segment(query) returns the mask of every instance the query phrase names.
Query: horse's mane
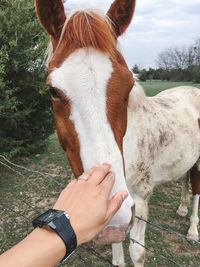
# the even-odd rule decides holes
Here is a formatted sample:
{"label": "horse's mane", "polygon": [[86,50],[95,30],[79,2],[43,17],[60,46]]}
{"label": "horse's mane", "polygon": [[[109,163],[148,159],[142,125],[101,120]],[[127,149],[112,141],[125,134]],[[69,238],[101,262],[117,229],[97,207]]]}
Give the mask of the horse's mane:
{"label": "horse's mane", "polygon": [[[56,49],[54,52],[58,49],[61,44],[67,49],[74,48],[74,50],[80,48],[87,48],[92,47],[108,55],[109,57],[114,58],[115,55],[117,39],[116,38],[112,27],[112,23],[108,16],[104,14],[102,10],[96,9],[91,9],[87,8],[87,9],[80,10],[72,12],[65,21],[58,44]],[[49,63],[53,55],[52,43],[51,42],[47,52],[47,64]]]}
{"label": "horse's mane", "polygon": [[135,80],[135,84],[129,95],[129,99],[128,106],[132,111],[136,110],[137,108],[138,107],[143,104],[146,99],[146,96],[144,90],[140,84],[136,81]]}

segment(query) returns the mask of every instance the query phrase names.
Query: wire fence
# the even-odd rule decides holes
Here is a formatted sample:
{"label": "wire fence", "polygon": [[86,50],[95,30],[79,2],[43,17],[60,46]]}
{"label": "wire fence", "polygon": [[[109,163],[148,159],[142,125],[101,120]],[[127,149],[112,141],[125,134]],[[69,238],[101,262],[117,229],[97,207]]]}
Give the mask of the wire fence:
{"label": "wire fence", "polygon": [[[17,220],[20,218],[27,222],[25,226],[23,227],[27,229],[27,235],[31,230],[31,222],[30,211],[32,211],[31,214],[40,214],[40,210],[37,205],[33,206],[30,202],[28,202],[25,196],[25,193],[20,191],[16,193],[16,192],[9,191],[10,195],[12,196],[15,201],[20,202],[21,209],[11,206],[1,195],[1,203],[3,211],[10,211]],[[66,185],[56,179],[51,175],[32,169],[26,167],[12,162],[2,155],[0,155],[0,165],[9,170],[15,173],[19,176],[25,178],[27,181],[27,175],[21,172],[27,172],[36,175],[40,178],[35,179],[33,178],[29,179],[27,183],[28,186],[38,184],[41,190],[41,183],[38,183],[38,179],[41,181],[50,181],[54,189],[55,189],[54,185],[58,186],[58,192],[60,192]],[[99,260],[104,264],[112,267],[114,266],[110,260],[111,254],[109,258],[99,252],[94,248],[88,245],[82,245],[76,253],[76,258],[80,262],[82,262],[84,266],[95,266],[87,258],[82,256],[80,252],[83,251],[87,252],[88,255],[91,255]],[[166,228],[162,226],[144,219],[136,215],[135,218],[144,222],[161,231],[164,231],[170,234],[186,240],[195,244],[199,246],[200,250],[200,242],[186,236],[171,229]],[[176,266],[186,267],[187,265],[179,263],[164,254],[159,252],[153,248],[150,248],[132,238],[130,238],[131,241],[136,243],[144,248],[152,254],[157,258],[163,258],[167,262],[172,263]],[[23,207],[27,207],[29,211],[27,215]],[[38,186],[36,192],[38,192]],[[3,247],[1,251],[4,251]],[[43,199],[39,201],[44,201]],[[0,227],[1,229],[1,222]],[[55,194],[54,197],[55,200]]]}

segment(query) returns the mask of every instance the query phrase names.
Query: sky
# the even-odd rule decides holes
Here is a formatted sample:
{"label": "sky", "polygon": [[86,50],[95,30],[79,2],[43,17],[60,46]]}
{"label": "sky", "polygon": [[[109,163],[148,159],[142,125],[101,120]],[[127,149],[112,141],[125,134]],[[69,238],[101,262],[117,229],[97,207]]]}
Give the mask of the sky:
{"label": "sky", "polygon": [[[141,68],[156,67],[156,59],[159,53],[167,48],[170,48],[176,46],[180,47],[189,45],[193,43],[195,39],[200,38],[200,0],[137,0],[135,12],[133,19],[126,32],[119,40],[122,52],[130,68],[136,64]],[[114,0],[66,0],[65,7],[67,11],[80,8],[81,7],[96,7],[101,8],[107,11]]]}

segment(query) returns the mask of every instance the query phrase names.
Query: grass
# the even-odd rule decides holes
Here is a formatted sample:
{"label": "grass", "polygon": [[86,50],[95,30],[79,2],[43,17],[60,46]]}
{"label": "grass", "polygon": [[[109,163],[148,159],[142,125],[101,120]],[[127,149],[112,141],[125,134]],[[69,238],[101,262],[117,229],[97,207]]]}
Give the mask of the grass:
{"label": "grass", "polygon": [[[61,187],[52,181],[39,175],[18,169],[15,170],[22,172],[23,176],[4,166],[0,165],[0,247],[1,253],[14,245],[27,235],[32,229],[31,222],[33,218],[52,206],[61,191]],[[150,200],[149,207],[149,220],[156,223],[184,234],[186,234],[189,226],[189,220],[191,212],[191,206],[188,215],[184,218],[179,217],[176,212],[180,202],[181,190],[181,183],[179,182],[169,183],[156,188]],[[156,253],[160,253],[184,266],[191,267],[200,267],[200,246],[191,243],[172,235],[154,228],[151,226],[147,226],[146,237],[146,246],[154,249]],[[55,180],[64,185],[71,179],[71,170],[63,152],[58,142],[56,134],[49,137],[46,151],[29,158],[18,158],[14,160],[17,163],[50,175]],[[87,266],[87,264],[82,262],[79,257],[80,256],[92,266],[98,267],[110,266],[81,248],[78,248],[77,253],[71,257],[65,266],[80,267]],[[175,265],[148,251],[146,255],[145,267],[174,267]],[[169,87],[177,86],[180,84],[155,82],[147,82],[142,84],[149,95],[152,95],[162,89],[163,90]],[[112,260],[111,245],[101,247],[96,245],[90,241],[89,246],[95,248],[100,254],[109,259]],[[124,241],[124,247],[126,262],[126,266],[133,267],[128,250],[129,240]]]}
{"label": "grass", "polygon": [[192,86],[200,88],[200,84],[197,84],[189,82],[176,82],[158,81],[149,81],[145,82],[140,82],[140,83],[143,87],[145,91],[148,96],[153,96],[164,90],[175,87],[184,85],[185,86]]}

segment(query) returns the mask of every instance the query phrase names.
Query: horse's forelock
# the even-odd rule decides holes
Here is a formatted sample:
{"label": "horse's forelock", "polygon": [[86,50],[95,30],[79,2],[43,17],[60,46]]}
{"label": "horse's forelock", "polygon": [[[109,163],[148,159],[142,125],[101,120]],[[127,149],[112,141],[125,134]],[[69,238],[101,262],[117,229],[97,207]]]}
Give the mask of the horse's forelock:
{"label": "horse's forelock", "polygon": [[117,40],[112,26],[112,22],[106,14],[102,10],[98,9],[91,9],[87,8],[87,9],[78,10],[74,11],[69,15],[64,24],[57,47],[53,50],[52,43],[50,42],[47,49],[46,58],[46,66],[51,60],[53,55],[59,47],[62,42],[66,48],[74,47],[74,50],[80,48],[87,48],[92,47],[108,55],[112,60],[115,56],[116,46]]}

